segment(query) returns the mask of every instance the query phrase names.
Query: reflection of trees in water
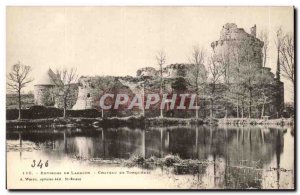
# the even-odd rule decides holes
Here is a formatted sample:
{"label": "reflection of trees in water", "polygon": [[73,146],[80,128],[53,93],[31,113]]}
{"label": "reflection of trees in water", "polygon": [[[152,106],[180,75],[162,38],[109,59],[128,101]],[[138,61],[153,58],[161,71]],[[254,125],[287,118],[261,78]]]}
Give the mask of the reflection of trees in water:
{"label": "reflection of trees in water", "polygon": [[[249,128],[222,128],[201,126],[193,128],[180,127],[176,128],[161,128],[145,130],[136,129],[134,130],[126,128],[114,129],[109,129],[97,131],[93,130],[87,131],[70,131],[44,132],[30,131],[22,133],[22,141],[31,141],[37,144],[45,146],[50,146],[58,151],[64,151],[71,154],[79,151],[88,153],[83,156],[95,158],[98,157],[128,158],[130,154],[136,153],[141,155],[144,154],[146,158],[153,156],[162,157],[170,153],[177,154],[184,159],[207,159],[211,154],[220,158],[228,159],[233,163],[241,160],[254,161],[260,161],[263,163],[268,163],[276,153],[278,157],[283,151],[283,133],[281,130],[271,129],[267,131],[263,131],[262,129],[253,127]],[[7,139],[19,139],[19,133],[7,133]]]}
{"label": "reflection of trees in water", "polygon": [[[152,156],[163,157],[170,153],[177,154],[183,159],[191,159],[208,160],[213,163],[199,165],[195,172],[199,180],[208,186],[232,188],[245,188],[252,187],[259,188],[261,184],[261,175],[264,165],[269,164],[272,159],[276,155],[277,168],[280,168],[280,156],[283,151],[283,131],[276,129],[266,129],[255,127],[243,127],[235,128],[199,126],[192,128],[183,127],[165,128],[153,128],[144,130],[123,128],[116,129],[92,130],[39,132],[35,131],[22,132],[21,139],[19,133],[8,133],[6,139],[31,141],[45,148],[44,153],[59,157],[63,155],[76,156],[82,158],[102,158],[106,159],[117,158],[128,158],[133,154],[138,154],[148,158]],[[279,180],[281,171],[277,171],[277,179]]]}
{"label": "reflection of trees in water", "polygon": [[[263,166],[270,163],[275,154],[279,165],[276,166],[280,167],[280,155],[283,151],[283,131],[276,129],[269,129],[266,131],[263,129],[255,127],[227,128],[222,128],[202,127],[200,131],[196,129],[196,133],[183,128],[173,129],[170,134],[170,146],[169,150],[179,154],[180,157],[187,158],[196,156],[199,159],[208,159],[214,162],[208,165],[201,165],[201,168],[205,167],[207,171],[204,176],[210,175],[212,178],[213,186],[215,186],[230,188],[260,188],[262,177]],[[193,151],[193,143],[195,143],[197,147],[196,151]],[[198,135],[198,140],[193,138]]]}
{"label": "reflection of trees in water", "polygon": [[[78,155],[79,157],[88,158],[101,158],[105,159],[120,158],[129,158],[131,153],[142,154],[143,138],[142,140],[143,132],[144,131],[130,130],[123,128],[124,129],[103,130],[98,132],[98,134],[85,140],[85,142],[90,144],[81,144],[79,138],[80,137],[68,138],[68,150],[70,153]],[[81,153],[78,153],[80,149]]]}

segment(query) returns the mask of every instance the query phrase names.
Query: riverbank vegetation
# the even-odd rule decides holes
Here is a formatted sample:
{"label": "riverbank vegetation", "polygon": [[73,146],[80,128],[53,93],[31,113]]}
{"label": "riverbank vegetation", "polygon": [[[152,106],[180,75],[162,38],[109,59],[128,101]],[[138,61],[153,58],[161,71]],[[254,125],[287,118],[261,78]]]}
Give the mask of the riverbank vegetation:
{"label": "riverbank vegetation", "polygon": [[22,109],[21,111],[23,119],[18,119],[19,111],[16,109],[7,110],[7,129],[11,129],[15,128],[19,129],[34,128],[53,128],[76,127],[78,128],[83,127],[120,127],[124,126],[131,127],[160,126],[172,126],[181,125],[185,126],[192,125],[201,125],[205,124],[218,125],[216,124],[227,125],[294,125],[294,118],[266,119],[240,118],[223,118],[219,119],[206,117],[207,118],[196,118],[160,117],[153,117],[149,118],[137,115],[138,116],[120,117],[110,117],[102,118],[101,113],[94,109],[86,110],[67,110],[67,118],[59,117],[63,115],[63,110],[51,107],[33,106],[28,109]]}
{"label": "riverbank vegetation", "polygon": [[[192,119],[184,118],[147,118],[140,116],[133,116],[129,117],[125,117],[119,118],[120,117],[103,118],[105,119],[99,118],[74,117],[62,118],[64,117],[56,118],[32,119],[26,119],[18,120],[20,119],[10,120],[6,120],[6,125],[7,129],[14,129],[47,128],[70,128],[91,127],[96,127],[94,128],[103,127],[128,127],[135,128],[151,126],[176,126],[181,125],[185,126],[190,125],[196,125],[209,124],[211,120],[207,120],[199,119],[197,120],[193,118]],[[217,120],[214,120],[214,123],[217,124]]]}

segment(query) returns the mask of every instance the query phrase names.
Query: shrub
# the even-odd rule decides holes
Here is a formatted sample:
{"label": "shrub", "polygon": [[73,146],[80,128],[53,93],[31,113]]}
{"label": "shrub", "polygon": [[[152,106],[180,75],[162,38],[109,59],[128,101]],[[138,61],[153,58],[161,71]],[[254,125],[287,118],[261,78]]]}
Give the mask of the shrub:
{"label": "shrub", "polygon": [[[22,118],[25,119],[34,119],[51,118],[55,118],[62,117],[63,115],[63,111],[64,110],[53,107],[49,107],[34,105],[36,106],[33,106],[28,109],[23,109],[21,110]],[[89,109],[91,110],[67,110],[67,116],[70,117],[77,117],[94,118],[101,117],[101,113],[94,109]],[[18,118],[18,110],[16,109],[7,109],[6,112],[6,119],[9,120],[14,120]]]}
{"label": "shrub", "polygon": [[135,154],[131,156],[129,160],[136,164],[143,164],[145,160],[143,156]]}
{"label": "shrub", "polygon": [[174,155],[170,154],[164,157],[164,161],[163,161],[166,166],[171,166],[175,163],[180,163],[181,161],[180,157],[178,155]]}

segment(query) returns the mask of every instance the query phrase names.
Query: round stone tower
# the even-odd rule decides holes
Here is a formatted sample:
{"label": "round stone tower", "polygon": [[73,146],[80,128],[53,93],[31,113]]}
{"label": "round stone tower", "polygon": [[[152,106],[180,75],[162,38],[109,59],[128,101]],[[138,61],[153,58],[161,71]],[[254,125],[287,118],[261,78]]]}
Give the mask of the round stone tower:
{"label": "round stone tower", "polygon": [[250,28],[250,33],[248,33],[242,28],[238,28],[236,24],[232,23],[227,23],[222,27],[219,40],[211,43],[211,46],[216,54],[220,57],[222,61],[228,64],[227,70],[227,74],[229,81],[234,81],[235,78],[231,77],[231,75],[235,75],[233,73],[238,70],[238,66],[250,66],[254,68],[262,68],[262,48],[264,43],[256,37],[256,25]]}
{"label": "round stone tower", "polygon": [[[50,69],[48,69],[48,70],[42,73],[34,86],[34,103],[37,105],[49,106],[54,105],[54,101],[52,97],[51,99],[51,88],[52,90],[55,86],[54,82],[52,80],[53,76],[55,75],[53,71]],[[52,79],[51,77],[52,75]]]}

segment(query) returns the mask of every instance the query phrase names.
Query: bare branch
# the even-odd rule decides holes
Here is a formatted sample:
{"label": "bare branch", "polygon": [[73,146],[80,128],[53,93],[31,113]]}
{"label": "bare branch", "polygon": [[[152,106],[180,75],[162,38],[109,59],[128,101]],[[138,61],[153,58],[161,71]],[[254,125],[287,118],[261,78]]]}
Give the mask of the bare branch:
{"label": "bare branch", "polygon": [[[75,68],[68,69],[61,69],[63,70],[57,69],[55,72],[55,74],[49,74],[50,77],[56,87],[56,95],[62,97],[63,100],[64,110],[65,111],[66,110],[70,95],[71,91],[71,86],[72,84],[77,82],[78,77],[76,68]],[[65,116],[65,112],[64,112],[64,116]]]}
{"label": "bare branch", "polygon": [[282,70],[283,74],[283,76],[292,82],[293,85],[294,83],[294,76],[295,72],[294,65],[294,39],[293,34],[289,33],[284,36],[283,37],[281,40],[281,44],[279,49],[280,57],[280,69]]}
{"label": "bare branch", "polygon": [[267,66],[266,65],[266,62],[268,57],[269,41],[269,36],[268,31],[264,30],[260,32],[259,37],[264,43],[262,50],[263,52],[263,67]]}
{"label": "bare branch", "polygon": [[7,75],[7,85],[10,90],[17,93],[18,95],[18,99],[19,115],[19,119],[21,119],[21,103],[22,105],[21,97],[21,93],[23,88],[26,87],[27,84],[33,81],[33,79],[32,78],[28,78],[28,76],[31,71],[31,67],[26,65],[24,65],[19,62],[17,64],[13,65],[11,72]]}

